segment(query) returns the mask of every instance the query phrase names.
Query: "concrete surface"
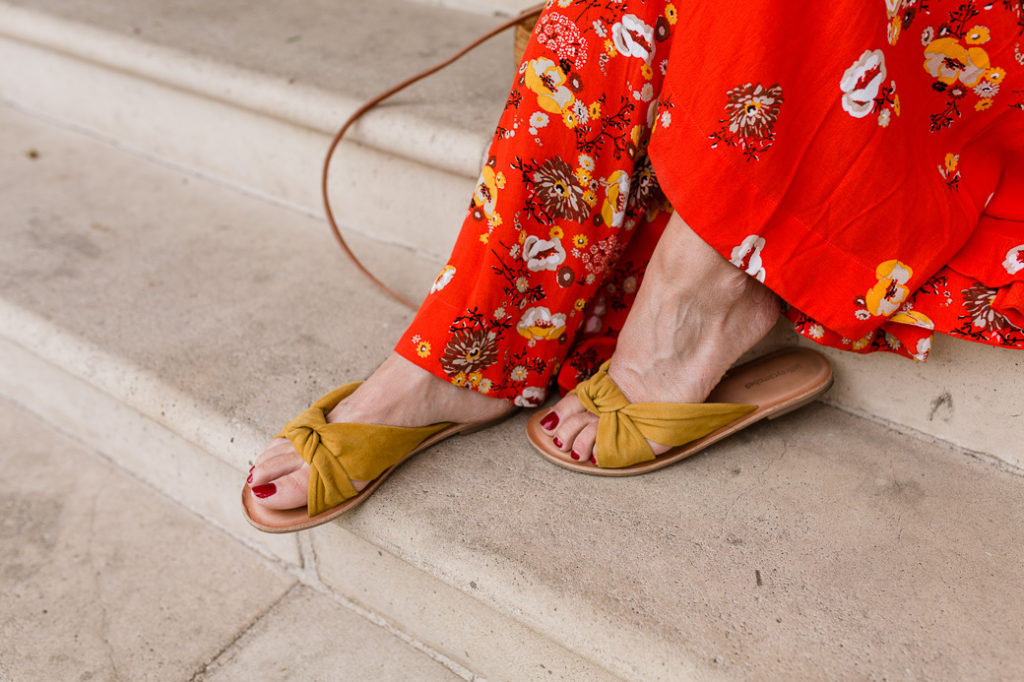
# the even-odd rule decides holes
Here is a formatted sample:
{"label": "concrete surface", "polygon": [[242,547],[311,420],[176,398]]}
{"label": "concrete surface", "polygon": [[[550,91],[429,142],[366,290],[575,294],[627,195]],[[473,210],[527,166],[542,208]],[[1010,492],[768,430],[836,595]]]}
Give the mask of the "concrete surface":
{"label": "concrete surface", "polygon": [[4,399],[0,404],[0,527],[0,680],[343,680],[340,670],[357,670],[364,680],[451,680],[460,678],[432,658],[329,598],[318,599],[283,568],[258,556],[36,417]]}
{"label": "concrete surface", "polygon": [[[1024,675],[1024,622],[1019,607],[1024,576],[1024,486],[1021,478],[947,448],[923,442],[829,407],[816,406],[746,431],[684,464],[647,477],[611,480],[570,474],[539,459],[522,439],[523,415],[487,432],[449,441],[407,464],[369,502],[341,521],[279,547],[237,534],[266,553],[307,567],[308,574],[466,668],[503,680],[521,672],[546,679],[789,679],[811,677],[915,679],[1014,679]],[[309,218],[156,165],[8,111],[2,114],[0,184],[7,205],[0,265],[0,390],[59,424],[234,533],[238,490],[250,457],[296,408],[342,380],[369,373],[409,315],[359,281]],[[434,266],[406,252],[374,250],[388,276],[412,290],[430,281]],[[183,494],[191,476],[200,495]]]}
{"label": "concrete surface", "polygon": [[381,681],[414,680],[425,682],[455,681],[463,678],[385,631],[371,626],[353,611],[337,606],[331,597],[304,586],[297,586],[195,678],[193,682],[234,682],[240,680],[258,680],[262,682],[281,680],[376,680]]}
{"label": "concrete surface", "polygon": [[[681,464],[654,475],[619,480],[575,475],[548,464],[522,445],[522,418],[501,429],[446,442],[402,468],[372,499],[338,524],[502,611],[628,679],[959,679],[1014,680],[1024,673],[1024,480],[951,450],[929,445],[829,407],[813,406],[773,422],[762,423]],[[330,556],[342,539],[332,527],[312,534],[317,556]],[[386,614],[385,596],[374,604]]]}
{"label": "concrete surface", "polygon": [[[0,99],[250,191],[320,214],[320,171],[329,140],[347,116],[367,98],[440,60],[497,22],[492,18],[396,0],[341,4],[321,0],[281,3],[244,1],[165,3],[125,0],[101,3],[0,1],[0,62],[19,66],[0,71]],[[442,257],[454,239],[514,74],[510,35],[479,48],[458,64],[400,94],[362,119],[337,154],[331,185],[340,221],[356,231]]]}

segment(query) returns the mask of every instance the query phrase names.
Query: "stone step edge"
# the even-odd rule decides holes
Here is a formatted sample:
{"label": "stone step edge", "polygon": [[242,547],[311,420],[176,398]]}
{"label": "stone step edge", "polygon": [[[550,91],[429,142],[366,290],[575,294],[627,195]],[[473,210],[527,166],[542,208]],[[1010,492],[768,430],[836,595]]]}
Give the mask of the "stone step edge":
{"label": "stone step edge", "polygon": [[[97,27],[0,2],[0,35],[17,42],[80,59],[90,63],[291,123],[321,133],[333,135],[348,116],[363,104],[363,100],[233,66],[204,59],[170,48],[151,44],[141,39],[117,34]],[[347,140],[405,159],[475,179],[483,162],[489,140],[460,128],[433,121],[428,122],[403,107],[383,107],[359,121],[346,136]],[[404,131],[399,139],[393,134],[396,129]]]}
{"label": "stone step edge", "polygon": [[[447,582],[444,574],[410,561],[400,547],[389,547],[335,523],[313,531],[329,535],[329,545],[347,559],[343,571],[322,565],[307,534],[271,535],[255,531],[243,520],[238,499],[222,495],[240,482],[246,466],[226,461],[216,450],[198,446],[173,428],[173,420],[162,414],[157,419],[130,404],[136,388],[155,388],[154,378],[139,370],[139,383],[120,392],[109,390],[126,368],[113,366],[108,355],[73,338],[56,338],[40,344],[24,344],[0,334],[0,393],[111,460],[116,466],[153,487],[240,542],[283,566],[301,581],[373,616],[370,620],[399,632],[470,671],[495,679],[517,679],[527,669],[552,673],[552,679],[620,680],[599,663],[583,657],[522,620],[522,614],[506,612],[478,592]],[[90,370],[73,372],[60,364],[77,347],[88,355]],[[510,651],[493,645],[494,632],[501,632],[521,645]],[[215,432],[230,432],[232,427],[205,416],[204,423]],[[8,329],[10,306],[3,307],[0,328]],[[188,406],[176,416],[194,411],[195,406]],[[172,402],[182,394],[168,391]],[[45,323],[36,325],[37,331],[45,329]]]}

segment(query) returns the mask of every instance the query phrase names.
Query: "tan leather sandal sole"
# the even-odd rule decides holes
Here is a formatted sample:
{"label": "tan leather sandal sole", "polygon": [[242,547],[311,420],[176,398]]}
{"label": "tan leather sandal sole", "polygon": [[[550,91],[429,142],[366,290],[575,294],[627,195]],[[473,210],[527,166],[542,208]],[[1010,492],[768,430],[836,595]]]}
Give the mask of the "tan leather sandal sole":
{"label": "tan leather sandal sole", "polygon": [[260,504],[248,484],[243,487],[241,495],[243,514],[248,522],[257,529],[270,533],[286,533],[309,529],[328,522],[353,509],[364,501],[403,463],[415,455],[452,436],[469,434],[497,424],[511,416],[514,412],[489,421],[452,425],[427,438],[400,460],[384,471],[355,496],[334,507],[313,516],[308,515],[306,506],[285,510],[270,509]]}
{"label": "tan leather sandal sole", "polygon": [[715,443],[765,418],[774,419],[806,405],[829,389],[833,382],[831,365],[825,357],[816,351],[804,348],[785,348],[731,369],[709,396],[707,403],[724,403],[756,406],[756,409],[703,437],[668,451],[652,460],[620,468],[603,468],[592,463],[575,461],[554,446],[550,436],[543,431],[539,423],[549,410],[541,409],[527,423],[527,435],[532,445],[548,460],[564,468],[583,473],[607,476],[628,476],[646,473],[665,467],[695,454]]}

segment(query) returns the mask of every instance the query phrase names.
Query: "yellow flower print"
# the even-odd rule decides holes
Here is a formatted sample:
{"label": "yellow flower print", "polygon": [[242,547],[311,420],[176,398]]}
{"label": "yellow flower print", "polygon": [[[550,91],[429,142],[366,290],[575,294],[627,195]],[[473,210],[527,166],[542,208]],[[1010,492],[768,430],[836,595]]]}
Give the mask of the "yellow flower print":
{"label": "yellow flower print", "polygon": [[896,45],[901,33],[902,25],[902,18],[898,15],[893,17],[887,29],[887,37],[890,45]]}
{"label": "yellow flower print", "polygon": [[586,235],[582,234],[578,234],[573,236],[572,241],[573,245],[577,248],[582,249],[588,245],[589,241]]}
{"label": "yellow flower print", "polygon": [[639,146],[640,140],[643,130],[643,126],[639,125],[635,125],[632,129],[630,133],[631,140],[633,144]]}
{"label": "yellow flower print", "polygon": [[873,330],[863,337],[853,342],[851,346],[852,350],[857,351],[865,349],[872,341],[874,337],[875,332]]}
{"label": "yellow flower print", "polygon": [[470,373],[467,378],[469,383],[474,387],[478,385],[483,378],[482,372],[477,371],[476,372]]}
{"label": "yellow flower print", "polygon": [[557,226],[553,226],[549,232],[549,239],[560,239],[564,236],[564,232],[561,227]]}
{"label": "yellow flower print", "polygon": [[451,378],[451,383],[457,386],[461,387],[467,385],[467,376],[465,372],[460,372]]}
{"label": "yellow flower print", "polygon": [[673,3],[666,4],[664,11],[664,15],[669,24],[674,25],[677,21],[677,11]]}
{"label": "yellow flower print", "polygon": [[614,57],[618,55],[618,52],[612,40],[606,39],[604,42],[604,46],[606,54],[610,57]]}
{"label": "yellow flower print", "polygon": [[521,246],[525,241],[527,235],[526,234],[525,230],[520,229],[518,233],[518,241]]}
{"label": "yellow flower print", "polygon": [[602,209],[602,219],[607,226],[620,227],[623,222],[630,184],[629,174],[622,170],[615,170],[608,178],[605,184],[606,188],[606,197]]}
{"label": "yellow flower print", "polygon": [[492,381],[489,379],[482,379],[476,386],[477,391],[482,394],[487,394],[491,392],[492,386]]}
{"label": "yellow flower print", "polygon": [[420,358],[424,358],[428,357],[431,353],[431,344],[426,341],[422,341],[417,344],[416,349],[416,353]]}
{"label": "yellow flower print", "polygon": [[909,295],[910,291],[905,285],[914,274],[910,267],[898,260],[892,259],[879,264],[876,270],[878,281],[867,293],[865,300],[867,309],[872,316],[889,316],[896,312]]}
{"label": "yellow flower print", "polygon": [[590,172],[584,168],[580,167],[580,168],[575,169],[574,173],[575,177],[580,186],[585,187],[589,185],[592,176]]}
{"label": "yellow flower print", "polygon": [[901,114],[901,101],[898,93],[894,93],[894,98],[892,106],[894,113],[898,118]]}
{"label": "yellow flower print", "polygon": [[597,202],[597,193],[593,190],[586,190],[582,196],[583,201],[591,207],[595,206]]}
{"label": "yellow flower print", "polygon": [[958,80],[968,87],[973,87],[988,70],[991,66],[989,56],[983,48],[975,47],[966,48],[953,37],[944,37],[932,41],[925,49],[924,69],[940,82],[949,86]]}
{"label": "yellow flower print", "polygon": [[546,111],[556,114],[560,114],[571,107],[575,100],[573,93],[565,84],[567,80],[566,74],[555,62],[546,58],[540,58],[529,61],[524,73],[524,84],[537,95],[539,106]]}
{"label": "yellow flower print", "polygon": [[578,119],[575,114],[571,109],[567,109],[562,112],[562,118],[564,123],[568,129],[573,130],[578,126]]}
{"label": "yellow flower print", "polygon": [[950,152],[945,155],[944,161],[946,170],[952,173],[956,171],[958,166],[959,159],[959,155]]}
{"label": "yellow flower print", "polygon": [[980,45],[986,43],[990,40],[990,31],[987,27],[981,26],[973,26],[965,35],[964,39],[967,44],[974,45]]}
{"label": "yellow flower print", "polygon": [[647,64],[643,64],[641,67],[641,73],[646,80],[651,80],[653,76],[653,68]]}
{"label": "yellow flower print", "polygon": [[934,323],[930,317],[919,311],[913,310],[904,310],[898,312],[888,319],[891,322],[914,326],[930,330],[934,330]]}
{"label": "yellow flower print", "polygon": [[495,176],[495,184],[498,189],[504,189],[506,182],[506,178],[502,172],[498,172]]}
{"label": "yellow flower print", "polygon": [[975,105],[975,109],[978,111],[983,111],[989,109],[993,104],[993,98],[983,98],[978,101]]}
{"label": "yellow flower print", "polygon": [[554,340],[561,336],[565,329],[567,316],[563,313],[552,314],[548,308],[542,306],[527,308],[517,325],[517,331],[525,338],[533,340]]}
{"label": "yellow flower print", "polygon": [[488,244],[489,240],[490,233],[489,232],[485,232],[480,235],[479,240],[482,244]]}
{"label": "yellow flower print", "polygon": [[999,67],[994,67],[985,72],[984,79],[990,82],[997,83],[1001,83],[1004,79],[1006,74],[1005,70]]}
{"label": "yellow flower print", "polygon": [[592,102],[589,108],[589,114],[591,119],[600,119],[602,112],[601,102]]}
{"label": "yellow flower print", "polygon": [[574,303],[574,309],[577,311],[582,311],[586,306],[586,300],[582,298],[578,298]]}

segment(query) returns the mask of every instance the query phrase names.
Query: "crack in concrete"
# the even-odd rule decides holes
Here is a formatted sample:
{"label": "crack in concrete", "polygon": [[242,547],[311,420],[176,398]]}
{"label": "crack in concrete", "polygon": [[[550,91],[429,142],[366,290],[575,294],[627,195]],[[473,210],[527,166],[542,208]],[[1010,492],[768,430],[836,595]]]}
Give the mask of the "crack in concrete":
{"label": "crack in concrete", "polygon": [[217,662],[280,604],[290,596],[293,592],[301,587],[301,582],[297,581],[277,599],[272,602],[264,609],[255,615],[251,621],[241,627],[232,638],[189,678],[189,682],[203,682],[206,674]]}

